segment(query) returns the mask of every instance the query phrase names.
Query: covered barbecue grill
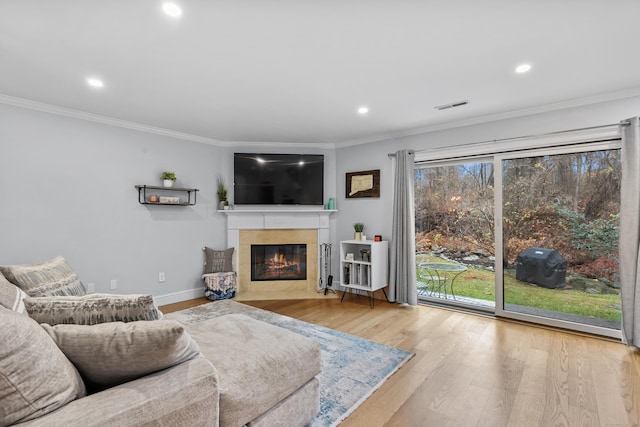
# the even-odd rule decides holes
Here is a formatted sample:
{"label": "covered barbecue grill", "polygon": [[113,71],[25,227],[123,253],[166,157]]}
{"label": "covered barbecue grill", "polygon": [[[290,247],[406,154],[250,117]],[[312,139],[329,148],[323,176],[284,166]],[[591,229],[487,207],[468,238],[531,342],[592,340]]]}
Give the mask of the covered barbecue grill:
{"label": "covered barbecue grill", "polygon": [[567,263],[560,253],[553,249],[535,248],[531,248],[519,254],[517,258],[516,275],[516,279],[520,281],[535,284],[547,288],[554,288],[563,287],[565,283]]}

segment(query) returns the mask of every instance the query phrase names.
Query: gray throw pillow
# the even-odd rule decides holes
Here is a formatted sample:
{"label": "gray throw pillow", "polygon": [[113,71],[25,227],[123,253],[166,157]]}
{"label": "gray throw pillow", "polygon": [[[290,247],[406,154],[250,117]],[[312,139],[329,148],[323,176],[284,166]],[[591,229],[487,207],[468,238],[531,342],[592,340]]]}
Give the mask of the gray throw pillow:
{"label": "gray throw pillow", "polygon": [[0,305],[13,311],[20,313],[25,313],[25,308],[22,300],[27,296],[26,293],[10,282],[0,273]]}
{"label": "gray throw pillow", "polygon": [[84,325],[60,325],[52,326],[45,324],[41,325],[62,351],[76,367],[84,379],[93,385],[109,387],[127,382],[151,373],[182,363],[199,355],[201,349],[185,330],[183,325],[176,321],[164,320],[153,322],[133,322],[129,323],[115,322],[90,326]]}
{"label": "gray throw pillow", "polygon": [[232,260],[234,249],[233,247],[225,250],[215,250],[205,246],[205,261],[203,274],[225,272],[229,272],[233,271]]}
{"label": "gray throw pillow", "polygon": [[54,411],[72,401],[86,395],[86,389],[78,372],[46,332],[34,321],[25,315],[0,307],[0,368],[0,427],[36,418]]}
{"label": "gray throw pillow", "polygon": [[24,302],[26,310],[30,317],[40,323],[47,323],[51,325],[66,324],[91,325],[108,322],[128,322],[144,320],[159,320],[163,315],[157,308],[153,300],[152,296],[136,294],[126,295],[100,294],[90,294],[83,296],[64,296],[54,297],[26,298]]}
{"label": "gray throw pillow", "polygon": [[63,257],[59,256],[41,263],[29,265],[18,265],[0,266],[0,272],[11,282],[20,288],[30,296],[35,297],[61,295],[86,295],[86,289],[72,268],[68,265]]}

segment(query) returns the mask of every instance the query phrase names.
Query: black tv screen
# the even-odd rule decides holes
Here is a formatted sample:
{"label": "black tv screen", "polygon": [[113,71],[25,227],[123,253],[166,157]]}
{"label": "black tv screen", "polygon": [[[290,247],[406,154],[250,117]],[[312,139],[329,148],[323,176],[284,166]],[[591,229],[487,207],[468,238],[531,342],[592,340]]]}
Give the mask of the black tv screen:
{"label": "black tv screen", "polygon": [[246,204],[267,205],[323,205],[324,155],[302,154],[271,154],[249,153],[234,153],[234,203],[238,205]]}

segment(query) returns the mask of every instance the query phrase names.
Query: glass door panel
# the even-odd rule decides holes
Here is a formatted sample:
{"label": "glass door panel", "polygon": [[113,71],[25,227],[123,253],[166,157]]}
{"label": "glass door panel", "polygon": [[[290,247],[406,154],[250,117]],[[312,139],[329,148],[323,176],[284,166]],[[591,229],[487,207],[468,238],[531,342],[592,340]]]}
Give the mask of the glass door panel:
{"label": "glass door panel", "polygon": [[417,166],[415,172],[416,261],[418,295],[420,299],[455,305],[469,305],[475,308],[493,312],[495,305],[495,289],[494,180],[494,169],[492,161],[423,167]]}
{"label": "glass door panel", "polygon": [[[589,331],[599,328],[619,330],[621,317],[618,266],[618,237],[621,165],[619,148],[596,151],[577,152],[499,159],[501,169],[497,174],[501,180],[502,247],[501,251],[502,289],[497,291],[503,302],[498,309],[499,314],[529,320],[536,318],[553,325]],[[576,328],[566,324],[583,325]]]}

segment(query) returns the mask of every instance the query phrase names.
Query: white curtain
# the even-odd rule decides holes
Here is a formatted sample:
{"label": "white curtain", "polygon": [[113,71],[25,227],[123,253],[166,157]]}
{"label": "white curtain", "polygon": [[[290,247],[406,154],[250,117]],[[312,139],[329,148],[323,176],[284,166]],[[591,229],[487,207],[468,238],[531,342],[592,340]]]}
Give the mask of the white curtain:
{"label": "white curtain", "polygon": [[395,169],[393,215],[390,255],[390,273],[389,300],[412,305],[417,305],[417,299],[415,253],[414,168],[414,151],[401,150],[395,153],[395,159],[396,165]]}
{"label": "white curtain", "polygon": [[619,247],[620,255],[620,273],[623,340],[629,345],[640,346],[640,281],[638,273],[640,272],[640,135],[640,120],[637,116],[622,122],[622,168]]}

